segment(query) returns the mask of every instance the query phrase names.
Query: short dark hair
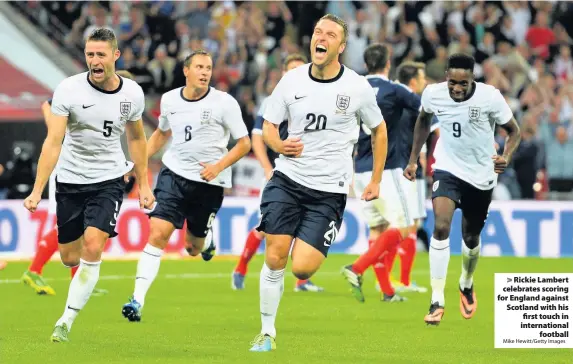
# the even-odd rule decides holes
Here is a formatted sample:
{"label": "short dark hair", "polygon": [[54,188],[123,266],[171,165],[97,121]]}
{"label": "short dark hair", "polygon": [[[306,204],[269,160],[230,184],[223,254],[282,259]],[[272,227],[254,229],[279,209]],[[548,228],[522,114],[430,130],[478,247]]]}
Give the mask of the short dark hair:
{"label": "short dark hair", "polygon": [[329,20],[334,22],[341,26],[343,30],[343,37],[342,42],[345,43],[348,37],[348,26],[346,22],[341,18],[333,14],[329,13],[320,18],[319,21],[322,20]]}
{"label": "short dark hair", "polygon": [[184,65],[185,67],[189,67],[190,66],[192,62],[192,58],[195,56],[200,55],[208,56],[208,57],[212,58],[211,54],[205,50],[201,49],[197,49],[199,50],[194,50],[186,57],[184,61]]}
{"label": "short dark hair", "polygon": [[303,55],[298,53],[293,53],[295,54],[291,54],[286,57],[283,63],[283,69],[287,70],[288,65],[292,62],[298,61],[304,63],[308,63],[308,62],[307,58]]}
{"label": "short dark hair", "polygon": [[390,56],[390,50],[388,46],[380,43],[369,45],[364,52],[363,56],[368,72],[371,73],[381,71],[385,68]]}
{"label": "short dark hair", "polygon": [[402,84],[407,85],[410,81],[418,76],[420,70],[425,70],[425,64],[420,62],[412,62],[408,61],[403,63],[398,67],[396,72],[398,81]]}
{"label": "short dark hair", "polygon": [[105,41],[111,44],[112,49],[118,49],[118,44],[117,39],[113,30],[106,28],[95,28],[90,34],[85,41]]}
{"label": "short dark hair", "polygon": [[447,70],[452,69],[459,69],[468,70],[473,74],[475,63],[475,59],[471,56],[461,53],[457,53],[451,55],[448,59],[447,66]]}

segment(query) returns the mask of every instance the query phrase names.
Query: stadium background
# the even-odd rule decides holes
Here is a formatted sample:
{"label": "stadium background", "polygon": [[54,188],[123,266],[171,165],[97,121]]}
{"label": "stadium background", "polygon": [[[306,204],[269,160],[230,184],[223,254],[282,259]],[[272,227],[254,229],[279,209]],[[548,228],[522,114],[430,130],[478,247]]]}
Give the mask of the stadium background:
{"label": "stadium background", "polygon": [[[571,363],[571,350],[493,350],[493,277],[495,272],[571,272],[573,252],[573,62],[570,55],[573,35],[573,2],[362,2],[358,1],[272,2],[75,2],[25,1],[0,3],[0,193],[0,259],[14,260],[0,274],[0,363],[60,363],[71,359],[84,363],[248,363],[361,363],[365,362],[471,364],[494,363]],[[35,164],[46,132],[39,107],[65,77],[84,71],[83,38],[96,25],[115,29],[123,55],[116,66],[133,72],[148,95],[145,121],[148,137],[156,126],[160,93],[183,84],[181,61],[192,48],[206,47],[214,56],[213,86],[230,92],[239,101],[247,127],[251,130],[257,109],[279,80],[281,60],[290,52],[308,53],[308,41],[315,21],[327,11],[341,16],[349,22],[350,34],[343,63],[363,73],[362,52],[371,41],[391,43],[393,68],[405,60],[424,61],[431,82],[443,81],[447,54],[466,51],[477,59],[477,79],[497,86],[504,93],[523,131],[523,140],[510,168],[501,178],[482,238],[483,252],[476,275],[481,308],[470,323],[457,314],[460,256],[451,258],[446,291],[449,312],[438,332],[422,324],[430,294],[411,294],[403,305],[381,304],[370,271],[365,276],[366,303],[358,306],[338,271],[365,250],[367,230],[355,198],[349,199],[344,224],[326,262],[313,279],[327,290],[320,295],[293,293],[294,278],[288,273],[277,321],[278,349],[271,359],[248,354],[248,343],[259,330],[258,273],[263,262],[260,254],[252,262],[245,293],[230,290],[231,273],[242,247],[248,230],[257,222],[257,196],[263,174],[254,157],[241,159],[234,172],[234,188],[229,192],[213,226],[220,256],[208,263],[192,258],[181,259],[182,236],[176,231],[148,299],[142,324],[130,325],[120,316],[120,308],[132,290],[137,256],[147,241],[147,220],[133,199],[125,200],[117,225],[119,236],[108,243],[98,286],[109,290],[108,297],[92,297],[72,330],[70,348],[49,344],[48,336],[64,303],[69,284],[69,272],[59,263],[48,264],[43,274],[58,294],[54,297],[37,297],[19,281],[42,234],[54,224],[45,200],[34,215],[21,206],[33,180]],[[421,251],[411,276],[419,285],[429,286],[428,257]],[[452,232],[451,254],[459,256],[461,244],[458,214]],[[153,182],[160,165],[159,155],[150,164]],[[427,230],[432,228],[431,205],[428,201]],[[503,135],[498,135],[499,149],[503,148]],[[436,137],[429,144],[430,154]]]}
{"label": "stadium background", "polygon": [[[564,21],[573,15],[573,4],[569,2],[395,2],[328,1],[308,2],[174,2],[170,1],[134,2],[27,2],[0,2],[0,27],[3,46],[0,50],[0,71],[4,80],[0,84],[0,171],[0,232],[0,252],[8,257],[29,258],[42,232],[51,227],[53,217],[47,215],[45,202],[36,214],[28,215],[14,199],[24,199],[33,180],[34,168],[46,131],[39,107],[63,78],[84,70],[83,41],[93,27],[109,27],[117,33],[122,53],[116,67],[133,73],[148,95],[145,122],[148,136],[157,125],[159,96],[165,91],[183,85],[182,60],[193,48],[204,48],[213,54],[215,63],[212,85],[233,95],[239,102],[247,128],[251,130],[258,107],[280,79],[280,65],[287,54],[294,52],[308,53],[309,35],[316,20],[327,11],[343,17],[349,24],[348,45],[342,59],[345,64],[359,72],[365,72],[362,56],[364,48],[373,41],[391,44],[393,69],[405,60],[425,61],[430,82],[443,82],[447,55],[456,52],[472,54],[478,62],[475,72],[478,80],[494,85],[502,91],[522,128],[523,139],[510,168],[501,176],[494,203],[483,237],[485,255],[573,256],[573,204],[565,201],[573,200],[573,100],[572,22]],[[215,223],[215,235],[222,254],[240,253],[247,230],[256,223],[257,198],[264,172],[251,154],[234,167],[234,184]],[[117,225],[122,234],[111,242],[107,252],[119,258],[126,252],[137,252],[144,246],[148,233],[144,215],[127,201]],[[366,230],[356,201],[351,200],[346,214],[345,223],[333,252],[361,253],[366,247]],[[150,162],[150,180],[154,181],[161,164],[161,153]],[[454,253],[460,252],[460,235],[457,227],[453,232]],[[504,135],[499,131],[495,141],[502,150]],[[429,142],[430,161],[436,135]],[[428,229],[432,226],[431,218],[425,222]],[[179,238],[173,234],[174,248]]]}

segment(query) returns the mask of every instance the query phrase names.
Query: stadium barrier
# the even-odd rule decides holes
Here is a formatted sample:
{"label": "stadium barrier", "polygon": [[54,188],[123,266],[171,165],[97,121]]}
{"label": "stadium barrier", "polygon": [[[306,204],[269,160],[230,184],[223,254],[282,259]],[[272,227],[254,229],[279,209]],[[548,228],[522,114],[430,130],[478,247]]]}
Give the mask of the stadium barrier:
{"label": "stadium barrier", "polygon": [[[503,201],[493,201],[482,235],[483,256],[491,256],[573,257],[573,202]],[[28,259],[33,256],[41,236],[51,228],[55,221],[55,216],[49,215],[47,209],[48,201],[42,201],[38,210],[33,215],[23,208],[23,202],[18,200],[1,200],[0,205],[0,257],[8,259]],[[219,254],[237,255],[241,253],[248,231],[258,223],[258,198],[227,197],[215,220],[213,227]],[[131,258],[138,255],[147,242],[149,231],[148,219],[135,200],[125,200],[117,221],[118,236],[109,240],[105,250],[107,258]],[[342,227],[335,242],[330,249],[331,253],[359,254],[366,250],[368,228],[361,216],[360,201],[349,198]],[[461,254],[461,214],[459,210],[455,213],[451,237],[451,254]],[[184,235],[177,230],[173,235],[166,252],[184,255]],[[431,206],[428,201],[428,218],[424,225],[430,232],[433,226]]]}

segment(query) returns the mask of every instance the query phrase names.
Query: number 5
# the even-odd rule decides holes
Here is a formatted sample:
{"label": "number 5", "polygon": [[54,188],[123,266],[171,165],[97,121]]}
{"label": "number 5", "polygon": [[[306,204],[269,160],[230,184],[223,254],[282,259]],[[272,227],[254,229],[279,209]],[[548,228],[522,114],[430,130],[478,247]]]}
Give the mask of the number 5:
{"label": "number 5", "polygon": [[103,135],[106,137],[110,137],[112,132],[113,121],[105,120],[104,121],[103,130],[104,128]]}

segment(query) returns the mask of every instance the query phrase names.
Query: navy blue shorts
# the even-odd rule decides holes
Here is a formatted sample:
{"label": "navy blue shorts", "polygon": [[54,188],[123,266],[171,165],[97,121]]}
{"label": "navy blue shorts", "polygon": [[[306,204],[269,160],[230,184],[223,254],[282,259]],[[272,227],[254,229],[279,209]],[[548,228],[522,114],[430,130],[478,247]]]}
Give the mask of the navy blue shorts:
{"label": "navy blue shorts", "polygon": [[456,203],[456,207],[461,209],[464,217],[472,227],[471,231],[481,231],[486,221],[490,205],[492,200],[493,188],[488,190],[482,190],[477,188],[465,181],[448,172],[440,170],[435,170],[433,175],[432,194],[432,199],[439,197],[447,197]]}
{"label": "navy blue shorts", "polygon": [[182,229],[186,220],[187,223],[187,229],[194,237],[204,238],[222,204],[224,196],[224,191],[223,187],[212,185],[206,183],[189,180],[173,172],[165,166],[160,171],[154,193],[157,203],[156,207],[149,213],[149,217],[153,217],[162,219],[172,223],[176,229]]}
{"label": "navy blue shorts", "polygon": [[289,235],[302,240],[314,247],[326,256],[331,245],[335,240],[342,223],[347,196],[343,194],[325,192],[312,189],[298,184],[279,171],[274,171],[273,175],[264,188],[260,207],[262,216],[257,230],[273,235]]}
{"label": "navy blue shorts", "polygon": [[93,184],[77,184],[61,183],[56,181],[56,211],[58,231],[58,241],[62,244],[73,242],[82,236],[85,230],[89,226],[94,227],[109,234],[110,238],[117,236],[115,229],[117,219],[123,200],[125,185],[123,176],[116,179],[101,182]]}

